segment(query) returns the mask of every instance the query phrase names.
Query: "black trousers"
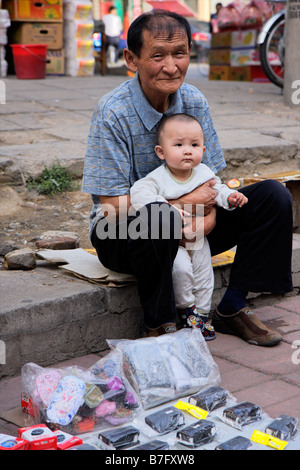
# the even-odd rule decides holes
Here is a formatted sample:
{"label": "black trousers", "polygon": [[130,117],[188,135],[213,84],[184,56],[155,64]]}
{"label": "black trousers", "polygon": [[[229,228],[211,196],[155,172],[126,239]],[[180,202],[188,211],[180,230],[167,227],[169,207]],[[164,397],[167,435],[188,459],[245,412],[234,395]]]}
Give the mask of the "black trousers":
{"label": "black trousers", "polygon": [[[292,243],[292,198],[290,192],[281,184],[273,180],[267,180],[240,189],[248,198],[248,204],[229,212],[221,208],[217,209],[216,226],[208,237],[212,256],[237,246],[236,256],[231,268],[229,287],[254,292],[286,293],[292,290],[291,267]],[[170,238],[147,237],[134,239],[129,236],[120,238],[117,234],[124,233],[122,224],[129,225],[135,218],[131,217],[117,226],[116,237],[98,238],[97,227],[93,230],[91,241],[97,252],[99,259],[104,266],[118,272],[134,274],[137,279],[138,290],[146,324],[152,328],[176,319],[176,314],[172,278],[172,268],[179,244],[178,232],[174,229],[174,221],[181,224],[178,212],[174,208],[172,217],[167,222],[163,216],[160,221],[160,225],[169,224]],[[152,222],[151,217],[152,204],[148,204],[147,229],[150,234]]]}

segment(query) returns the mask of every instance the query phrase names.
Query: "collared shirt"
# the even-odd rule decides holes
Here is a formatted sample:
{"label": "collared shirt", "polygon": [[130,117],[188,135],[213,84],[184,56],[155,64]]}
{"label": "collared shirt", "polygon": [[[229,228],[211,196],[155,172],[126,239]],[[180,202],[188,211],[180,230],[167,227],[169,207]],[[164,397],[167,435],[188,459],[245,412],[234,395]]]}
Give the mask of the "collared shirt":
{"label": "collared shirt", "polygon": [[134,182],[143,177],[159,166],[162,162],[155,153],[154,148],[156,144],[156,130],[163,116],[178,113],[190,114],[198,119],[202,127],[204,135],[204,144],[206,148],[203,161],[215,174],[226,166],[222,151],[219,142],[211,117],[207,101],[203,94],[194,86],[184,83],[176,93],[170,96],[170,106],[164,114],[157,112],[150,104],[144,94],[139,82],[138,75],[129,80],[101,98],[93,115],[90,128],[84,166],[82,191],[92,195],[93,207],[90,218],[90,231],[94,227],[95,223],[104,215],[99,200],[99,195],[108,196],[130,195],[130,188]]}
{"label": "collared shirt", "polygon": [[102,20],[104,24],[105,28],[105,32],[107,36],[114,37],[120,36],[121,33],[123,28],[121,20],[119,16],[115,14],[108,14],[103,16]]}

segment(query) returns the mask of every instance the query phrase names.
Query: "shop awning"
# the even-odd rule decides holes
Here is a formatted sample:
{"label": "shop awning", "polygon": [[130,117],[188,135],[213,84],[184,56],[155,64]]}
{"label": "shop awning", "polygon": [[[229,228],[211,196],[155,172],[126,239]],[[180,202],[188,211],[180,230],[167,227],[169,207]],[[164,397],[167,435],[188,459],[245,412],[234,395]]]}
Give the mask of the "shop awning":
{"label": "shop awning", "polygon": [[188,7],[188,6],[181,2],[177,0],[147,0],[147,4],[148,3],[155,9],[161,9],[170,11],[175,12],[183,16],[188,17],[195,17],[195,12]]}

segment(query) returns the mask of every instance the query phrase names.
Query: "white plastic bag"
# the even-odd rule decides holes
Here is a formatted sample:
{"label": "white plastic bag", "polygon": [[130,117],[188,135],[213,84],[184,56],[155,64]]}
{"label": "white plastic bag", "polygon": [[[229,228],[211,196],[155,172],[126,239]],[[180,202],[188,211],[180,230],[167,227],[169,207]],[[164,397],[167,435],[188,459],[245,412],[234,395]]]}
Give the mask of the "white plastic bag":
{"label": "white plastic bag", "polygon": [[196,329],[183,329],[174,333],[155,337],[132,340],[108,340],[109,346],[122,354],[125,374],[139,396],[145,410],[146,409],[162,404],[180,397],[195,393],[201,389],[210,385],[216,385],[220,383],[220,374],[218,366],[213,359],[200,330]]}

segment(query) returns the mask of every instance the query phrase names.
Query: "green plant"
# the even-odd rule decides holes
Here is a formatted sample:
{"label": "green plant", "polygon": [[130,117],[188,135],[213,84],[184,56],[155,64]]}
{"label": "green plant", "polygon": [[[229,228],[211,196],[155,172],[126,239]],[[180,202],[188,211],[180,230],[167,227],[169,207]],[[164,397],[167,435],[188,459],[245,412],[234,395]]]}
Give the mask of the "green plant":
{"label": "green plant", "polygon": [[27,186],[29,190],[35,189],[39,194],[53,195],[59,192],[70,191],[77,189],[72,177],[68,170],[60,165],[59,161],[57,159],[56,163],[52,163],[52,167],[48,168],[45,166],[43,171],[41,175],[36,179],[30,178],[27,182]]}

